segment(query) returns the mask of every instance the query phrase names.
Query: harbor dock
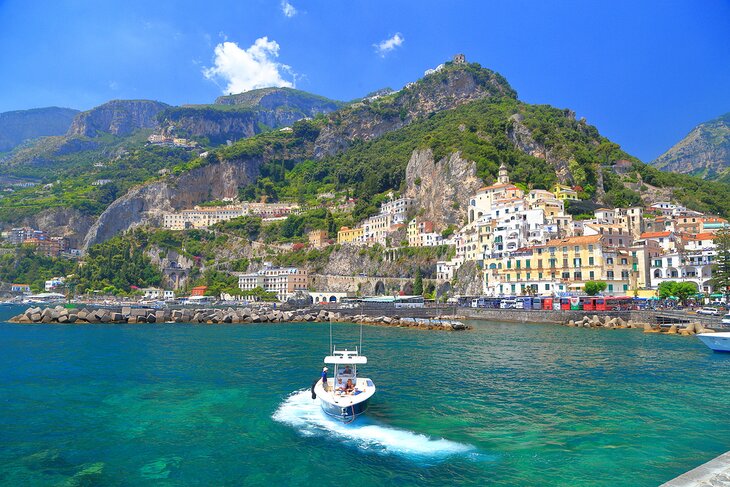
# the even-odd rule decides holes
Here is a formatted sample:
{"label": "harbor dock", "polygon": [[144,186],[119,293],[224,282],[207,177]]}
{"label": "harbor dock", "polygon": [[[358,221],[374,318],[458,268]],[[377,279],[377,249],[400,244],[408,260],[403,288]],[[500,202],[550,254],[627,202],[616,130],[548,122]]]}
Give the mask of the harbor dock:
{"label": "harbor dock", "polygon": [[726,452],[712,460],[693,469],[661,485],[660,487],[730,487],[730,452]]}

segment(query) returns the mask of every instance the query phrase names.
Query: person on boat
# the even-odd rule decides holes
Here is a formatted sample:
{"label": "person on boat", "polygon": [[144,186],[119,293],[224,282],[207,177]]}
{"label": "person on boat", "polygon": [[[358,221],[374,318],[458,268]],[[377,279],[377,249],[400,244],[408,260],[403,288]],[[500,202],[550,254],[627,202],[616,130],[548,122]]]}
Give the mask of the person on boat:
{"label": "person on boat", "polygon": [[321,375],[322,383],[324,390],[327,390],[327,374],[328,368],[325,366],[322,371]]}
{"label": "person on boat", "polygon": [[345,389],[345,385],[343,382],[342,377],[338,378],[337,379],[336,388],[335,386],[336,391],[343,392]]}
{"label": "person on boat", "polygon": [[354,383],[353,383],[352,379],[348,379],[344,390],[346,394],[350,394],[354,391],[355,387]]}
{"label": "person on boat", "polygon": [[352,373],[352,371],[349,365],[346,365],[346,366],[343,372],[344,375],[351,375]]}

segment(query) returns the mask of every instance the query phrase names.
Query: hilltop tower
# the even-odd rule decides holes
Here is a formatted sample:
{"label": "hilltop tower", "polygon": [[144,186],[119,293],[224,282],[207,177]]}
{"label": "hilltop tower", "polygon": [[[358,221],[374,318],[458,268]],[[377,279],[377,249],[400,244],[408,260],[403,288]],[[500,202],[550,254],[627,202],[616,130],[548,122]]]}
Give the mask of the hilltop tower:
{"label": "hilltop tower", "polygon": [[461,53],[454,55],[453,59],[453,63],[456,64],[466,64],[466,62],[465,55]]}
{"label": "hilltop tower", "polygon": [[499,168],[498,179],[498,183],[501,184],[510,184],[510,180],[509,176],[508,169],[504,163],[503,162]]}

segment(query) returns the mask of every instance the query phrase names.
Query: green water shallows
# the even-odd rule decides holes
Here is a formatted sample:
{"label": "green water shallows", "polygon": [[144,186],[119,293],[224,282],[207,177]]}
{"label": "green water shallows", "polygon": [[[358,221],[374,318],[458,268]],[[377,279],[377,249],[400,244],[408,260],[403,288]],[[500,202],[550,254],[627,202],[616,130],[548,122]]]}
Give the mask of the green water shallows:
{"label": "green water shallows", "polygon": [[[318,374],[328,341],[328,326],[319,324],[224,326],[186,325],[97,325],[77,326],[0,324],[0,485],[340,485],[345,478],[348,485],[568,485],[653,486],[667,480],[730,449],[730,425],[725,416],[729,400],[730,356],[712,354],[698,340],[628,331],[587,330],[552,326],[475,322],[475,331],[458,333],[365,327],[367,372],[379,388],[366,418],[347,426],[325,419],[306,390]],[[339,324],[335,329],[336,345],[355,344],[358,327]]]}

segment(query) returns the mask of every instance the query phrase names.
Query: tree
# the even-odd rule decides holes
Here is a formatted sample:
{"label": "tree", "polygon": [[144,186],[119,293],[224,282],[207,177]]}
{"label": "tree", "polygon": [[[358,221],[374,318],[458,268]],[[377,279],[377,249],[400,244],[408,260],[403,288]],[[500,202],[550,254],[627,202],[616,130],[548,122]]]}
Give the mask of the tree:
{"label": "tree", "polygon": [[715,291],[724,293],[726,298],[730,299],[730,228],[723,228],[715,234],[714,242],[716,246],[717,256],[716,262],[713,266],[711,283]]}
{"label": "tree", "polygon": [[337,238],[337,227],[333,216],[331,212],[328,210],[325,219],[327,229],[328,237],[331,238]]}
{"label": "tree", "polygon": [[423,281],[421,272],[420,268],[417,268],[416,270],[413,288],[413,294],[416,295],[422,295],[424,290],[423,287]]}
{"label": "tree", "polygon": [[690,282],[680,282],[676,284],[674,292],[676,297],[683,303],[690,297],[694,295],[698,292],[698,288],[694,283]]}
{"label": "tree", "polygon": [[590,296],[594,296],[605,290],[607,286],[606,282],[600,281],[587,281],[584,288],[585,292]]}
{"label": "tree", "polygon": [[658,287],[657,292],[658,296],[662,299],[667,299],[673,296],[676,297],[674,293],[677,283],[676,281],[665,281],[660,283]]}
{"label": "tree", "polygon": [[697,293],[697,287],[694,283],[688,282],[664,281],[658,287],[658,294],[660,298],[665,299],[672,297],[678,298],[681,302],[685,302],[688,298]]}

